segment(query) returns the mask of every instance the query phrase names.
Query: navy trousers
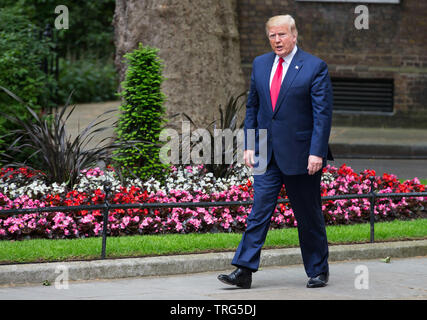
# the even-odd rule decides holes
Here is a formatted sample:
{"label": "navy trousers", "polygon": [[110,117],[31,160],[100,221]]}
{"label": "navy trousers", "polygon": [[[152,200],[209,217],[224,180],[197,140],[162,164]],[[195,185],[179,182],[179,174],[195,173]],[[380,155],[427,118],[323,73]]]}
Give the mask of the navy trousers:
{"label": "navy trousers", "polygon": [[313,175],[284,175],[280,170],[273,157],[265,173],[261,175],[254,175],[254,202],[251,212],[248,216],[246,229],[231,264],[238,267],[245,267],[255,272],[259,266],[261,249],[264,243],[270,224],[272,214],[277,204],[277,198],[283,184],[285,185],[286,191],[298,225],[298,233],[302,257],[307,277],[313,277],[328,271],[328,245],[324,220],[322,212],[320,182],[322,169]]}

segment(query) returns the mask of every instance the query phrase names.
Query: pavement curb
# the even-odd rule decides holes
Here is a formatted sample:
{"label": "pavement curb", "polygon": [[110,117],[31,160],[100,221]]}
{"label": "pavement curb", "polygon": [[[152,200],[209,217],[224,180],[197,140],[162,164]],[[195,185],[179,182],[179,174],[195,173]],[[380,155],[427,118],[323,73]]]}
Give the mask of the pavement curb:
{"label": "pavement curb", "polygon": [[[47,280],[52,284],[60,276],[65,276],[63,272],[67,272],[69,281],[109,279],[184,274],[233,269],[230,263],[235,252],[221,252],[219,253],[211,253],[153,257],[117,259],[65,262],[43,263],[8,265],[0,265],[0,285],[37,284],[41,284]],[[393,258],[401,258],[419,256],[427,256],[427,240],[416,240],[412,241],[389,242],[349,245],[334,245],[329,247],[329,262],[364,259],[377,259],[389,256]],[[261,258],[261,267],[294,265],[302,263],[300,248],[287,248],[285,249],[264,249]]]}

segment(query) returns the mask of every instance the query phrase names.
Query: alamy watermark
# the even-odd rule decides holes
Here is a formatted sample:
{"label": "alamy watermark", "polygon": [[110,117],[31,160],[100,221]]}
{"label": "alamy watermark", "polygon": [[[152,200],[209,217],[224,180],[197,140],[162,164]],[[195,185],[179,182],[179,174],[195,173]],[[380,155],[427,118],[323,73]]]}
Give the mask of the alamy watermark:
{"label": "alamy watermark", "polygon": [[59,5],[55,7],[55,13],[58,14],[59,14],[56,18],[54,24],[56,29],[60,30],[61,29],[69,29],[69,14],[68,7],[64,5]]}
{"label": "alamy watermark", "polygon": [[56,289],[69,289],[69,270],[67,266],[65,265],[58,265],[55,269],[55,274],[59,274],[55,279],[54,285]]}
{"label": "alamy watermark", "polygon": [[356,5],[354,12],[356,14],[360,14],[355,18],[354,22],[354,25],[357,30],[368,29],[369,29],[369,10],[367,6],[365,5],[358,5],[357,7]]}
{"label": "alamy watermark", "polygon": [[354,270],[355,274],[358,274],[355,279],[354,282],[354,287],[359,290],[365,290],[369,289],[369,271],[367,266],[365,265],[357,265]]}

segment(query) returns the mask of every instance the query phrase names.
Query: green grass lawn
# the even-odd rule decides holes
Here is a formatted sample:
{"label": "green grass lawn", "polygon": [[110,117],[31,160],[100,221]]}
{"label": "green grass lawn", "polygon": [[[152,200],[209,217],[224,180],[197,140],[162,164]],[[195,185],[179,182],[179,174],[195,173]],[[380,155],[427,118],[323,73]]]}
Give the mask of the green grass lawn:
{"label": "green grass lawn", "polygon": [[[210,252],[225,251],[234,251],[241,238],[241,234],[233,233],[218,233],[214,234],[178,234],[111,237],[107,238],[106,258],[133,257]],[[38,239],[18,241],[0,241],[0,263],[13,263],[97,259],[100,258],[101,248],[101,238],[87,238],[85,239],[53,240],[47,239]],[[427,239],[427,219],[419,219],[410,221],[398,221],[375,223],[375,241],[387,241],[413,239]],[[369,242],[370,232],[370,224],[359,224],[355,225],[327,226],[328,241],[331,245]],[[271,230],[266,238],[265,248],[282,248],[298,246],[297,228],[289,228],[278,230]]]}

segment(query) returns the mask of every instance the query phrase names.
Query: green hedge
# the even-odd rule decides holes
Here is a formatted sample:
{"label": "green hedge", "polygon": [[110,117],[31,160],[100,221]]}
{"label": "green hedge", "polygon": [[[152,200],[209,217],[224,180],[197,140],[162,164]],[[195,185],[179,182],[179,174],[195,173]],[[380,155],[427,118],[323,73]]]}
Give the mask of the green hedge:
{"label": "green hedge", "polygon": [[[117,99],[118,77],[113,63],[114,55],[114,31],[112,22],[115,8],[115,0],[100,0],[96,1],[74,0],[66,0],[59,2],[55,0],[0,0],[0,8],[7,8],[8,12],[13,11],[13,15],[18,15],[27,19],[24,24],[10,17],[4,21],[8,26],[24,32],[29,24],[41,31],[45,30],[46,26],[51,25],[55,47],[55,51],[59,56],[59,78],[57,87],[52,88],[52,92],[57,92],[57,97],[51,96],[49,99],[59,104],[64,104],[70,93],[74,90],[71,103],[108,101]],[[58,5],[67,5],[69,16],[69,28],[56,30],[54,26],[55,19],[60,15],[54,11]]]}
{"label": "green hedge", "polygon": [[153,177],[160,179],[165,175],[166,166],[159,161],[159,135],[163,125],[165,124],[165,110],[163,106],[165,97],[161,91],[161,84],[163,80],[162,73],[162,66],[157,54],[157,49],[144,46],[140,43],[138,48],[124,56],[128,65],[125,80],[122,84],[122,89],[121,96],[124,98],[125,102],[121,107],[122,114],[118,124],[117,133],[118,141],[127,141],[142,140],[147,143],[137,143],[136,148],[131,145],[118,151],[123,155],[116,157],[116,161],[123,167],[127,168],[138,177],[144,180]]}
{"label": "green hedge", "polygon": [[105,59],[99,60],[88,58],[73,61],[61,59],[59,64],[58,99],[60,104],[65,103],[70,93],[74,90],[70,103],[89,102],[97,102],[113,100],[117,100],[117,95],[118,79],[116,70],[112,61]]}

